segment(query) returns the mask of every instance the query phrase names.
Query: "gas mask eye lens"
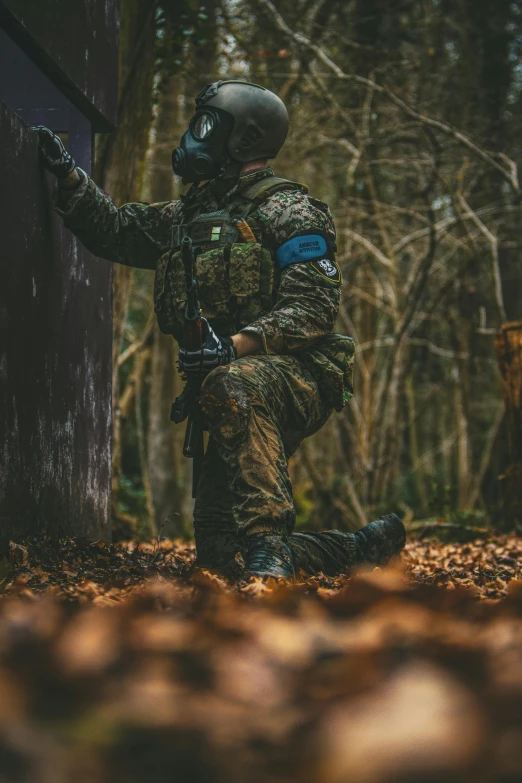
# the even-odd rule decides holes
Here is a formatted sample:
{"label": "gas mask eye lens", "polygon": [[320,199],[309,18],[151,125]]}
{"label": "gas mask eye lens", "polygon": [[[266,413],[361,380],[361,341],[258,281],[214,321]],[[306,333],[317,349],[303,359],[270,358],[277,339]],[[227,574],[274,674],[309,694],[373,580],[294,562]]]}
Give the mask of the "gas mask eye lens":
{"label": "gas mask eye lens", "polygon": [[208,138],[215,126],[215,119],[211,114],[205,113],[197,117],[193,124],[192,129],[194,137],[200,141]]}

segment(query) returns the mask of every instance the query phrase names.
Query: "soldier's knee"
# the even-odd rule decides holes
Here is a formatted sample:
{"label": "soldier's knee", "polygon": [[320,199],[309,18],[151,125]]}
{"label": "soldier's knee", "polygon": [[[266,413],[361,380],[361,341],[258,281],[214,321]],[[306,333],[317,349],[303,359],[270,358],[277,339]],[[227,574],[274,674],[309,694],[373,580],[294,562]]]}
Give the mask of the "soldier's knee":
{"label": "soldier's knee", "polygon": [[200,405],[207,419],[211,433],[219,442],[233,442],[241,439],[246,435],[250,409],[250,403],[249,396],[241,380],[237,375],[230,373],[228,367],[220,367],[212,371],[205,380],[200,395]]}

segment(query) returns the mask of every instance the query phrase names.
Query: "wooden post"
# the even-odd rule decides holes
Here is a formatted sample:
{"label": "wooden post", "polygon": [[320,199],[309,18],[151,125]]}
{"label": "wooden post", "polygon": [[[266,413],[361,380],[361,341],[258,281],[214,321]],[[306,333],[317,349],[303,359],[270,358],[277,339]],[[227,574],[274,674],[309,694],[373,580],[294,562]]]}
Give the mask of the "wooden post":
{"label": "wooden post", "polygon": [[495,342],[495,350],[502,376],[506,409],[507,440],[508,444],[509,463],[504,475],[505,485],[505,501],[506,521],[511,525],[522,525],[522,321],[503,324]]}

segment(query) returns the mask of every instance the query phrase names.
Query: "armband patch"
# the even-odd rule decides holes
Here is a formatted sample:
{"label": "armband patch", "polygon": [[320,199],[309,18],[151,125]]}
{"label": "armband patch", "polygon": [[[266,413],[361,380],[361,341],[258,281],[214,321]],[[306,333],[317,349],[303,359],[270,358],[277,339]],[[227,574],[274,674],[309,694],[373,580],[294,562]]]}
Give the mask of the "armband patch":
{"label": "armband patch", "polygon": [[318,273],[332,282],[340,284],[342,281],[341,271],[336,261],[333,261],[327,258],[323,258],[310,261],[310,266]]}
{"label": "armband patch", "polygon": [[276,251],[276,257],[280,268],[283,269],[291,264],[319,259],[325,256],[328,251],[328,246],[326,240],[321,234],[314,233],[300,235],[292,238],[283,243]]}

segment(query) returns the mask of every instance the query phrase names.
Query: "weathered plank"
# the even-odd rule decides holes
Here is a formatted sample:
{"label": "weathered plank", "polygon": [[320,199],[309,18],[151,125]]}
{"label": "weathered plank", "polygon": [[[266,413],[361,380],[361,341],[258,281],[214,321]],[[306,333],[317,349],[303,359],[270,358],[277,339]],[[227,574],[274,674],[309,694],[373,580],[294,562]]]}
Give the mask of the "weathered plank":
{"label": "weathered plank", "polygon": [[[116,123],[118,58],[117,50],[118,24],[115,0],[46,0],[42,3],[35,0],[0,0],[0,24],[32,60],[91,122],[96,131],[111,131]],[[16,68],[9,77],[16,81]]]}
{"label": "weathered plank", "polygon": [[110,530],[111,330],[111,265],[89,254],[62,225],[51,205],[52,178],[43,173],[38,161],[36,137],[15,113],[0,103],[0,314],[0,547],[10,539],[39,532],[107,538]]}

